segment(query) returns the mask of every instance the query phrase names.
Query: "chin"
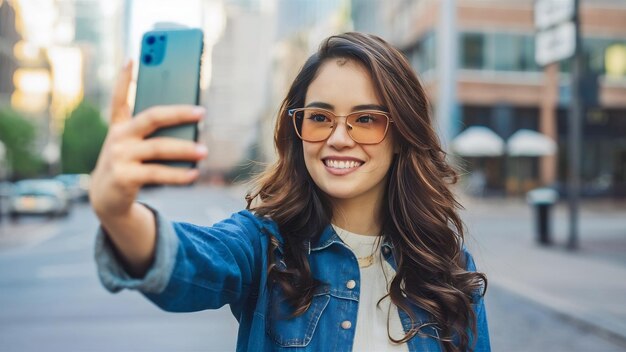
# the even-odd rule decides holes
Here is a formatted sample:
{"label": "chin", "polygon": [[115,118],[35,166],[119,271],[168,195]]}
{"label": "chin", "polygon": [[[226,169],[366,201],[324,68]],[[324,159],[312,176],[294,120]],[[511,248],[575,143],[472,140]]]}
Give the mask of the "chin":
{"label": "chin", "polygon": [[337,190],[327,191],[323,190],[325,194],[329,197],[333,199],[342,199],[342,200],[354,198],[357,195],[351,192],[347,192],[342,190]]}
{"label": "chin", "polygon": [[363,194],[364,193],[359,191],[353,187],[348,187],[336,184],[330,186],[322,187],[318,187],[329,197],[335,199],[341,199],[343,200],[355,198]]}

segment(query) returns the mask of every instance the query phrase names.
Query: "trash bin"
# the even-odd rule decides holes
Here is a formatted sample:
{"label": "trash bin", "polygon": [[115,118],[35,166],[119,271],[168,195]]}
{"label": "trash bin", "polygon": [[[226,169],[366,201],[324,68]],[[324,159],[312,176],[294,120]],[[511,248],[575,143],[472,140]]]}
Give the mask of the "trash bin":
{"label": "trash bin", "polygon": [[541,188],[532,190],[527,193],[527,202],[534,208],[535,216],[535,224],[537,240],[541,245],[549,245],[552,243],[550,229],[550,215],[551,209],[558,199],[558,195],[555,190],[548,188]]}

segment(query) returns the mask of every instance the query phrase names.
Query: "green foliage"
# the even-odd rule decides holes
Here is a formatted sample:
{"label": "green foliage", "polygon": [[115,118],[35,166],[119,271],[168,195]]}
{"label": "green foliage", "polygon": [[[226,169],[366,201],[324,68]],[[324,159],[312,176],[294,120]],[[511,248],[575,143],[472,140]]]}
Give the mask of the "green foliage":
{"label": "green foliage", "polygon": [[94,168],[101,148],[108,130],[107,126],[101,117],[99,110],[95,106],[83,101],[77,107],[70,115],[66,121],[62,139],[61,153],[63,173],[90,173]]}
{"label": "green foliage", "polygon": [[36,127],[32,123],[10,108],[2,108],[0,111],[0,140],[4,143],[7,153],[6,157],[10,165],[14,179],[33,177],[42,172],[45,165],[42,159],[35,154],[34,149],[34,143],[36,139]]}

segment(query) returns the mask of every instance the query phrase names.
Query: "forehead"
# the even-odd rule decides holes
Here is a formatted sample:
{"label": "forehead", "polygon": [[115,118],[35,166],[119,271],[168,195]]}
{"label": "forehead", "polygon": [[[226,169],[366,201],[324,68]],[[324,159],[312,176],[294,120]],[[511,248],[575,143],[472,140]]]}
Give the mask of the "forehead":
{"label": "forehead", "polygon": [[322,63],[315,77],[309,86],[306,94],[305,105],[314,102],[323,102],[334,106],[336,110],[349,109],[354,106],[369,104],[375,104],[382,105],[376,94],[374,83],[367,69],[361,64],[353,60],[342,58],[330,59]]}

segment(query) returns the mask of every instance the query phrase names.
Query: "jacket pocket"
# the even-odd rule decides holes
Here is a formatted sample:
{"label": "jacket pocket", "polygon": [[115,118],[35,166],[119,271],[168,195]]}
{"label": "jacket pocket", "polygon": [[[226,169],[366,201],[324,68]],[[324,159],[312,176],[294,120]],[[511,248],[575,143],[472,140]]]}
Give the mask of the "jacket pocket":
{"label": "jacket pocket", "polygon": [[266,318],[266,331],[275,343],[282,347],[304,347],[308,345],[313,337],[319,321],[330,300],[330,294],[326,292],[315,294],[307,311],[300,315],[295,317],[291,317],[295,309],[286,301],[279,288],[275,286],[272,290],[271,297]]}

